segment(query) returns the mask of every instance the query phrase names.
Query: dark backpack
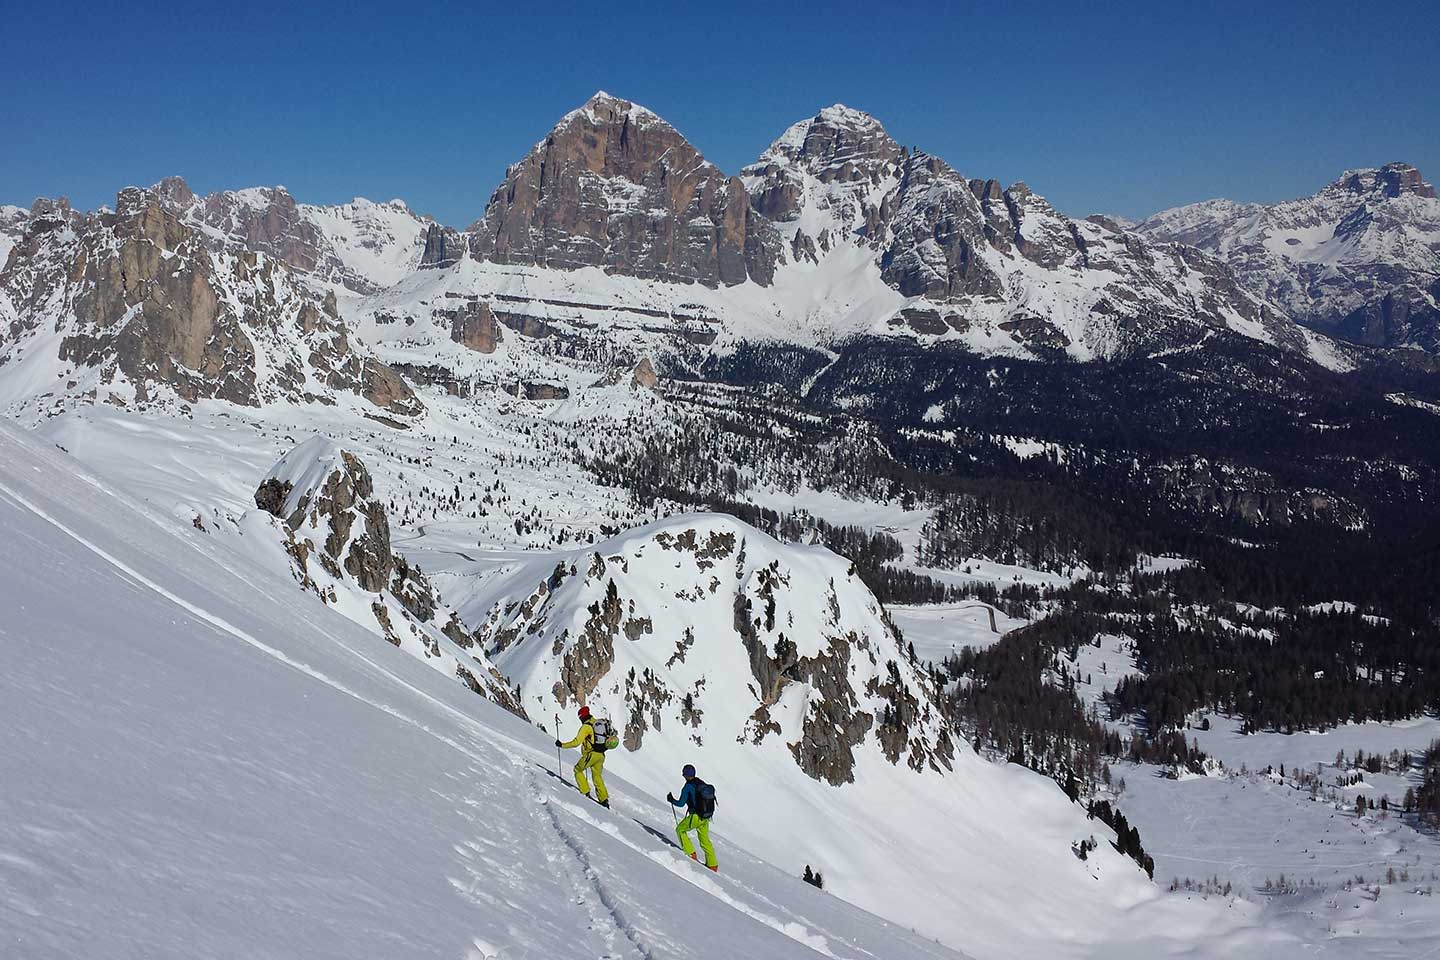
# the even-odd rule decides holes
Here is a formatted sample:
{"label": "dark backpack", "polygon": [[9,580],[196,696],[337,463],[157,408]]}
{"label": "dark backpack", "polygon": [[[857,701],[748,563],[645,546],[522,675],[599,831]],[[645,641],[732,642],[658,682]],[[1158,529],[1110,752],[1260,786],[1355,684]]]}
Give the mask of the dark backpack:
{"label": "dark backpack", "polygon": [[694,791],[692,805],[692,811],[703,820],[708,820],[713,817],[717,803],[716,798],[716,792],[714,786],[695,777],[693,781]]}

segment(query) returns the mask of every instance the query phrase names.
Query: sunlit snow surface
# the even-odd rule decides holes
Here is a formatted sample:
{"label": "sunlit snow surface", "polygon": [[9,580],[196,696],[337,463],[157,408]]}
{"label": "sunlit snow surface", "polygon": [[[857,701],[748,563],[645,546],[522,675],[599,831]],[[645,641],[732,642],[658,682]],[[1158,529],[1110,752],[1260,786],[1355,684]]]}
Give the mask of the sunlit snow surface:
{"label": "sunlit snow surface", "polygon": [[[0,625],[8,668],[0,676],[0,752],[9,768],[0,829],[0,939],[28,957],[294,955],[329,957],[689,956],[696,942],[724,945],[724,956],[922,957],[946,955],[932,937],[979,956],[1231,956],[1238,949],[1307,956],[1299,935],[1257,926],[1264,914],[1252,903],[1191,902],[1161,893],[1107,849],[1082,863],[1067,846],[1096,828],[1047,781],[1019,768],[990,765],[963,750],[959,773],[908,796],[876,780],[852,803],[846,788],[766,791],[763,775],[750,782],[739,751],[718,770],[730,801],[715,827],[724,870],[718,877],[698,872],[667,843],[669,818],[654,797],[675,783],[671,748],[612,758],[613,814],[588,806],[541,768],[554,765],[550,739],[334,613],[229,538],[201,533],[152,485],[150,503],[139,507],[54,447],[0,425],[0,516],[12,544],[0,560],[0,580],[12,611]],[[917,885],[847,891],[897,920],[888,924],[793,879],[805,854],[836,864],[837,877],[890,861],[912,866]],[[251,450],[235,442],[237,475],[261,460],[262,437]],[[944,827],[925,829],[927,808],[945,812]],[[759,849],[776,870],[742,851]]]}
{"label": "sunlit snow surface", "polygon": [[[531,821],[491,811],[483,797],[526,797],[529,781],[493,778],[510,758],[412,744],[413,731],[352,717],[322,690],[253,688],[234,680],[274,669],[254,648],[229,649],[174,602],[106,581],[108,565],[58,549],[70,541],[7,502],[6,529],[18,531],[0,583],[27,604],[0,629],[20,668],[6,677],[5,758],[32,773],[23,791],[6,793],[11,827],[0,839],[0,873],[28,936],[53,938],[30,956],[83,955],[101,927],[137,955],[167,955],[178,942],[275,945],[227,909],[301,902],[298,936],[319,956],[364,956],[376,944],[419,943],[414,955],[462,955],[467,936],[480,936],[493,956],[520,956],[519,943],[540,943],[550,917],[508,914],[530,877],[493,886],[542,840]],[[1213,779],[1164,780],[1151,768],[1114,767],[1129,785],[1121,804],[1156,859],[1159,889],[1146,886],[1131,866],[1109,860],[1096,882],[1067,847],[1096,829],[1044,779],[965,756],[959,776],[897,792],[879,784],[823,789],[787,765],[762,774],[757,759],[712,746],[731,803],[717,826],[730,880],[738,842],[774,863],[781,892],[807,862],[827,872],[826,905],[843,896],[981,958],[1017,955],[1224,956],[1233,950],[1310,957],[1319,944],[1341,957],[1360,945],[1378,957],[1440,942],[1435,899],[1387,885],[1377,906],[1335,887],[1351,869],[1371,880],[1418,857],[1417,879],[1437,868],[1436,841],[1383,824],[1362,825],[1288,787]],[[250,410],[202,403],[191,420],[86,407],[43,425],[44,455],[7,433],[1,480],[53,514],[74,512],[72,527],[122,524],[115,550],[144,550],[150,579],[175,592],[205,568],[214,576],[197,587],[229,597],[223,618],[273,647],[331,674],[356,670],[386,691],[356,652],[439,701],[484,720],[484,730],[420,721],[473,752],[514,737],[552,764],[549,742],[325,608],[295,585],[273,543],[261,550],[247,539],[254,487],[278,458],[317,430],[342,439],[366,461],[392,514],[397,543],[453,601],[504,571],[553,564],[549,534],[567,527],[581,550],[600,524],[642,525],[624,493],[600,486],[537,438],[584,433],[653,407],[649,393],[603,386],[559,404],[533,404],[490,393],[463,403],[426,394],[430,415],[406,432],[381,427],[344,408]],[[1201,745],[1232,767],[1332,759],[1336,749],[1422,747],[1436,731],[1423,723],[1392,729],[1241,738],[1219,717]],[[985,607],[965,603],[890,611],[922,661],[995,641]],[[802,490],[758,492],[759,502],[893,533],[912,557],[927,512]],[[618,804],[636,814],[669,788],[689,741],[667,734],[610,763]],[[1308,861],[1307,844],[1324,836],[1342,852],[1315,860],[1315,881],[1331,885],[1313,902],[1255,891],[1268,874]],[[1102,638],[1102,648],[1080,648],[1081,697],[1095,698],[1134,667],[1121,638]],[[958,582],[1065,582],[1069,578],[976,562],[941,575]],[[1230,878],[1244,900],[1165,894],[1171,877]],[[455,486],[491,488],[496,502],[478,519],[436,501]],[[144,518],[70,475],[81,463],[143,503]],[[506,905],[498,921],[435,917],[438,912],[475,909],[469,898]],[[161,923],[127,919],[165,898],[191,906]],[[42,810],[41,794],[95,829],[54,824]],[[838,957],[838,928],[807,909],[804,916]],[[169,771],[149,784],[108,783],[129,769]],[[418,713],[403,688],[382,701],[410,717]],[[482,882],[467,874],[456,846],[481,859]],[[216,812],[216,796],[230,797],[256,816]],[[645,857],[668,847],[639,830]],[[123,801],[103,817],[94,811],[100,795]],[[664,808],[641,819],[664,835]],[[797,776],[778,793],[760,788],[779,776]],[[537,530],[517,534],[514,518],[533,516]],[[463,814],[511,825],[489,832]],[[898,880],[866,885],[898,864]],[[787,896],[746,880],[776,904]],[[55,704],[86,704],[57,720]],[[89,914],[53,904],[91,901]],[[353,931],[322,944],[333,924]],[[326,712],[314,723],[304,708],[319,703]],[[121,867],[142,880],[121,888]],[[996,614],[1000,633],[1020,623]],[[94,755],[126,758],[97,768]]]}
{"label": "sunlit snow surface", "polygon": [[955,954],[806,886],[735,848],[717,822],[725,873],[705,874],[670,845],[664,804],[627,786],[617,770],[613,813],[591,807],[551,775],[555,759],[546,737],[335,615],[283,577],[219,553],[203,534],[136,510],[60,454],[0,424],[0,516],[9,539],[0,566],[8,613],[0,625],[6,668],[0,675],[0,752],[6,768],[0,835],[0,937],[6,955],[29,958],[246,956],[519,958],[545,956],[682,957],[699,943],[723,944],[726,956],[941,957]]}

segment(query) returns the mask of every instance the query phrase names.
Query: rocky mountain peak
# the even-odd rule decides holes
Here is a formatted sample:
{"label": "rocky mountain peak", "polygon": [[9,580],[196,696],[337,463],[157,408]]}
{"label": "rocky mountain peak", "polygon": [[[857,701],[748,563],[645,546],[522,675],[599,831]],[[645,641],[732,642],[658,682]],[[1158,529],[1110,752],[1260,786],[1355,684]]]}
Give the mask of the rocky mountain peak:
{"label": "rocky mountain peak", "polygon": [[803,163],[823,180],[852,178],[839,172],[849,163],[848,174],[867,162],[896,163],[905,152],[888,134],[880,122],[868,114],[839,103],[822,109],[812,117],[793,124],[762,154],[762,160],[782,158]]}
{"label": "rocky mountain peak", "polygon": [[[879,202],[893,185],[906,154],[873,116],[837,103],[789,127],[764,153],[742,172],[754,209],[778,224],[798,221],[807,207],[823,212],[831,233],[859,232],[873,239],[879,227]],[[811,259],[830,246],[830,236],[796,235],[791,247]],[[808,229],[818,233],[828,232],[812,223]]]}
{"label": "rocky mountain peak", "polygon": [[1404,162],[1391,162],[1377,169],[1366,169],[1349,171],[1331,186],[1331,190],[1342,190],[1349,193],[1389,198],[1412,195],[1424,198],[1436,198],[1435,187],[1426,182],[1417,168]]}
{"label": "rocky mountain peak", "polygon": [[595,266],[613,273],[718,286],[738,284],[750,279],[768,285],[778,256],[778,239],[767,223],[750,208],[743,184],[709,163],[676,129],[647,109],[601,91],[566,117],[521,161],[513,166],[472,229],[471,252],[480,259],[567,269]]}
{"label": "rocky mountain peak", "polygon": [[163,179],[153,189],[166,205],[176,209],[187,209],[195,203],[196,197],[186,181],[182,177],[173,175]]}
{"label": "rocky mountain peak", "polygon": [[564,116],[552,130],[552,134],[561,127],[576,121],[581,120],[595,126],[630,123],[638,125],[672,127],[657,114],[643,106],[601,90],[595,93],[582,105]]}

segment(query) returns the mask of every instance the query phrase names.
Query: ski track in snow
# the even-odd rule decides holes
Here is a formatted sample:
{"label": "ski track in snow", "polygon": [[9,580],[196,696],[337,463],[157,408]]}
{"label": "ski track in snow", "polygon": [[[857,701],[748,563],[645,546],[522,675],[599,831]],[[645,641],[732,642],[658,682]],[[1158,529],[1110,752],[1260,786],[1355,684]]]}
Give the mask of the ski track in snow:
{"label": "ski track in snow", "polygon": [[[758,910],[735,898],[725,891],[716,875],[705,875],[687,856],[674,854],[667,850],[648,849],[630,841],[613,823],[601,821],[591,812],[569,802],[559,801],[558,806],[635,851],[654,861],[682,880],[714,897],[733,909],[758,921],[821,955],[839,960],[853,960],[838,955],[831,951],[826,938],[810,931],[814,924],[803,918],[786,921]],[[782,909],[754,890],[728,878],[726,882],[735,885],[756,899],[776,909]],[[868,957],[876,956],[866,951],[861,951]]]}
{"label": "ski track in snow", "polygon": [[[545,840],[545,859],[573,889],[589,889],[595,898],[582,895],[576,896],[577,904],[585,907],[591,918],[590,928],[605,944],[605,951],[598,956],[617,960],[626,955],[638,956],[644,960],[652,960],[652,954],[641,940],[639,932],[623,913],[617,899],[608,889],[593,866],[584,846],[561,822],[555,810],[555,805],[537,781],[529,762],[517,756],[511,756],[512,762],[521,769],[531,794],[531,814],[547,828],[540,831]],[[622,952],[615,952],[618,945]]]}

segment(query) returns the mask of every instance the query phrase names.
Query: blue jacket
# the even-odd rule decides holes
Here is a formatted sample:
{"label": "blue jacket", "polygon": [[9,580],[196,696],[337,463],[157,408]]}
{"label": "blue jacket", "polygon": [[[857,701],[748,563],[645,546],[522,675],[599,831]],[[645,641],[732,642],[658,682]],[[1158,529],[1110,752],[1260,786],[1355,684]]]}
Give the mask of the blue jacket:
{"label": "blue jacket", "polygon": [[699,800],[697,788],[693,779],[687,781],[678,798],[672,802],[673,807],[686,806],[689,813],[696,814]]}

